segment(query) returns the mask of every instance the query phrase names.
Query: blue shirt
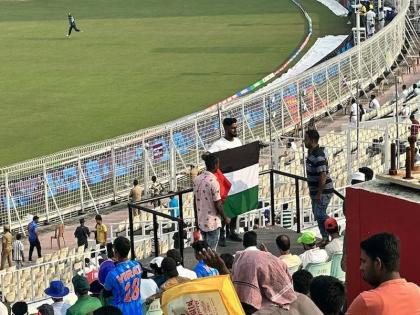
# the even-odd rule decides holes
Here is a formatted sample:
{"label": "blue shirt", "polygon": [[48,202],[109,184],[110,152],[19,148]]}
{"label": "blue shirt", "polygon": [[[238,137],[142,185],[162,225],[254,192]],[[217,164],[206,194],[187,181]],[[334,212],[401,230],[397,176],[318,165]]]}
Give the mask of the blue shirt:
{"label": "blue shirt", "polygon": [[204,277],[211,276],[219,275],[219,272],[217,270],[206,265],[203,260],[200,260],[197,265],[193,269],[196,274],[198,278]]}
{"label": "blue shirt", "polygon": [[34,221],[32,221],[29,226],[28,232],[29,236],[29,241],[35,241],[37,240],[37,236],[35,232],[35,231],[38,227],[37,223]]}
{"label": "blue shirt", "polygon": [[113,296],[112,304],[121,310],[124,315],[142,315],[142,310],[140,290],[141,275],[142,271],[140,264],[135,261],[128,260],[117,264],[115,268],[109,272],[106,278],[104,286],[106,290],[111,291]]}
{"label": "blue shirt", "polygon": [[179,203],[178,199],[174,198],[171,198],[168,205],[169,208],[173,208],[170,211],[170,215],[173,217],[179,217]]}

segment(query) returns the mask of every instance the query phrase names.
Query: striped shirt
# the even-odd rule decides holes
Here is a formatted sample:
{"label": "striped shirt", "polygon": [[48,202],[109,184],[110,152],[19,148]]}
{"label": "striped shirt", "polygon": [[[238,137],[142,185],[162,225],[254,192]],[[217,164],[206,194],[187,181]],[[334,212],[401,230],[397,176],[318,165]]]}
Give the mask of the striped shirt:
{"label": "striped shirt", "polygon": [[24,251],[24,247],[23,243],[19,240],[15,240],[13,243],[13,260],[16,261],[22,261],[23,259],[22,255],[22,251]]}
{"label": "striped shirt", "polygon": [[322,194],[333,194],[333,183],[329,173],[328,161],[323,148],[317,146],[308,156],[306,160],[306,167],[308,183],[309,190],[311,196],[317,195],[320,178],[320,173],[325,172],[326,174],[326,181],[324,189]]}

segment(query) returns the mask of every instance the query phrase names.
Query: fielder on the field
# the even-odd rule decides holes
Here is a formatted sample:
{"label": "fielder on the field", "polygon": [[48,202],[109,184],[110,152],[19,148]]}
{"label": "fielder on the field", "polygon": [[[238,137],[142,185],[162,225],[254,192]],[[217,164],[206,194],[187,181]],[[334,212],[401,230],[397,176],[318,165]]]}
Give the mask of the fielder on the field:
{"label": "fielder on the field", "polygon": [[75,19],[70,12],[69,14],[68,12],[68,17],[69,27],[68,34],[65,36],[70,37],[71,33],[73,29],[77,32],[81,31],[77,28],[76,24]]}

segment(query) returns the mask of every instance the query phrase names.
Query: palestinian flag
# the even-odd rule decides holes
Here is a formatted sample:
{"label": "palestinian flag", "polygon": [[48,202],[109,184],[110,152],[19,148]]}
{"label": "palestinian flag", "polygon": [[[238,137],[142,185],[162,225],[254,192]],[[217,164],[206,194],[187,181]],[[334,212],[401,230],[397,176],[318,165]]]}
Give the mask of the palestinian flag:
{"label": "palestinian flag", "polygon": [[226,199],[223,205],[225,213],[229,217],[234,217],[257,208],[258,202],[259,165],[259,141],[242,146],[213,153],[219,157],[221,171],[231,185]]}

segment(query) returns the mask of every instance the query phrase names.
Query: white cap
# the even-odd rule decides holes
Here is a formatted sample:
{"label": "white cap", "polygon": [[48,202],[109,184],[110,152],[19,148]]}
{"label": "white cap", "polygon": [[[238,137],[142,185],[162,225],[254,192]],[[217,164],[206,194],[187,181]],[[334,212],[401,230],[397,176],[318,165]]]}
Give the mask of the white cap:
{"label": "white cap", "polygon": [[352,174],[352,180],[365,181],[365,174],[360,172],[356,172]]}
{"label": "white cap", "polygon": [[153,264],[157,265],[159,269],[161,266],[161,264],[164,258],[159,256],[154,258],[150,261],[150,265]]}

